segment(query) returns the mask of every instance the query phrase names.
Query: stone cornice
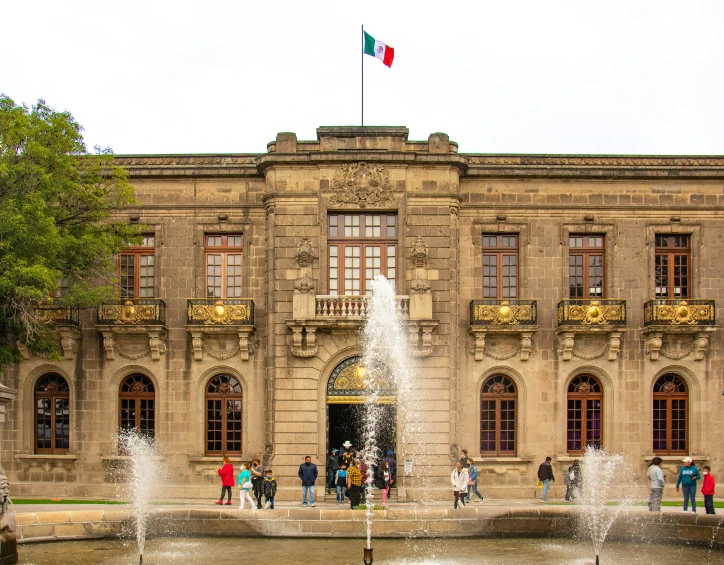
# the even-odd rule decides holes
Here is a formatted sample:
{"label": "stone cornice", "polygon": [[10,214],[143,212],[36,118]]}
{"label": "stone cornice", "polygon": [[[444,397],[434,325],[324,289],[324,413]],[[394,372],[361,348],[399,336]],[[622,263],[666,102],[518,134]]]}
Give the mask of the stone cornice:
{"label": "stone cornice", "polygon": [[423,165],[445,165],[457,168],[464,172],[467,168],[467,163],[465,157],[457,153],[435,154],[411,152],[397,152],[382,150],[377,151],[371,150],[356,150],[352,151],[335,151],[315,153],[311,152],[291,154],[281,154],[271,153],[260,156],[258,164],[259,171],[263,173],[269,168],[277,165],[290,166],[301,166],[305,165],[322,166],[336,166],[343,163],[358,162],[371,162],[392,165],[406,166],[418,164]]}
{"label": "stone cornice", "polygon": [[143,177],[213,177],[224,176],[259,177],[260,175],[257,165],[260,155],[250,154],[219,154],[217,155],[116,155],[115,164],[126,168],[132,178]]}

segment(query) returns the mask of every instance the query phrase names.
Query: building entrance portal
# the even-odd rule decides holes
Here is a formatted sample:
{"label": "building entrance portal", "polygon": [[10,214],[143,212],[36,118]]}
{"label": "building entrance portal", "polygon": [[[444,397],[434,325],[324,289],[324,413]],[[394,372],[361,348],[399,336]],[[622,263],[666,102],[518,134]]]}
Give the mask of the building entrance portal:
{"label": "building entrance portal", "polygon": [[349,441],[358,450],[364,448],[364,432],[365,420],[369,410],[373,410],[378,418],[377,435],[378,448],[383,456],[389,449],[396,452],[397,410],[394,393],[388,380],[377,383],[376,389],[378,393],[373,407],[368,405],[369,390],[365,388],[365,369],[361,362],[361,357],[355,356],[342,361],[332,372],[327,387],[327,451],[335,448],[340,449],[345,441]]}

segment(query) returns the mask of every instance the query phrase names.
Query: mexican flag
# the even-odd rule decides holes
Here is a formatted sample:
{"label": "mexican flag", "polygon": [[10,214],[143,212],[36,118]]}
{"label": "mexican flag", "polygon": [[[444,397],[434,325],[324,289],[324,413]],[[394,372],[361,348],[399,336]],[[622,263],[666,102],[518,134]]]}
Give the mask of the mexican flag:
{"label": "mexican flag", "polygon": [[391,67],[394,56],[394,50],[393,48],[374,38],[366,32],[364,32],[364,54],[366,54],[380,59],[386,66]]}

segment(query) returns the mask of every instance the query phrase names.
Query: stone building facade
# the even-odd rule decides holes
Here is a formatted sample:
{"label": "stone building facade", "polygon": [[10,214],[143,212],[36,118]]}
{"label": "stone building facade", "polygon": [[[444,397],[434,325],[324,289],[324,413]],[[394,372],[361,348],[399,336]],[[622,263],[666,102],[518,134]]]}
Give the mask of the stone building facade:
{"label": "stone building facade", "polygon": [[462,154],[446,134],[432,134],[427,141],[411,141],[403,127],[320,127],[314,141],[299,141],[293,133],[280,133],[262,155],[120,155],[136,189],[138,205],[121,216],[148,227],[144,246],[127,250],[120,259],[122,298],[96,310],[47,312],[59,330],[63,356],[59,362],[32,357],[5,373],[4,384],[17,391],[2,432],[2,458],[17,496],[113,496],[113,476],[128,463],[114,438],[119,426],[137,426],[153,432],[170,473],[166,481],[171,497],[216,497],[218,489],[217,469],[224,452],[235,462],[259,456],[275,471],[282,499],[299,498],[297,467],[308,453],[323,471],[326,451],[343,436],[333,436],[345,417],[335,406],[364,402],[364,392],[354,386],[369,277],[381,271],[394,281],[414,356],[425,436],[407,449],[392,438],[402,479],[405,458],[412,461],[412,471],[400,482],[400,498],[419,499],[422,475],[429,477],[425,490],[447,498],[449,473],[460,448],[466,448],[481,470],[481,490],[490,497],[534,497],[537,465],[549,454],[560,474],[589,442],[627,455],[640,472],[657,453],[671,476],[685,454],[718,470],[723,461],[715,447],[724,441],[722,339],[715,325],[715,302],[721,299],[724,245],[724,157],[555,156]]}

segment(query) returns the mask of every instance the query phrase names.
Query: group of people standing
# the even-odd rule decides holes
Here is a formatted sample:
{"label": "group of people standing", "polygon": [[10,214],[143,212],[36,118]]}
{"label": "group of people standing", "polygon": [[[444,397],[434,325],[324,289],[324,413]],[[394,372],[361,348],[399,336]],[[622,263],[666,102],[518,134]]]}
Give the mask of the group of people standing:
{"label": "group of people standing", "polygon": [[[327,458],[327,495],[335,490],[337,504],[345,504],[345,498],[349,497],[351,509],[361,504],[362,485],[370,480],[373,485],[381,491],[382,506],[386,508],[390,491],[396,480],[396,461],[393,450],[388,450],[385,457],[376,467],[372,468],[371,478],[368,473],[367,465],[361,457],[362,453],[358,452],[350,442],[346,441],[342,445],[341,449],[332,449]],[[306,497],[302,503],[306,502]]]}
{"label": "group of people standing", "polygon": [[478,471],[472,459],[468,457],[467,450],[462,449],[460,459],[456,462],[456,466],[450,475],[454,493],[454,508],[457,509],[459,503],[463,506],[471,501],[471,496],[473,493],[478,497],[480,504],[485,499],[478,490]]}
{"label": "group of people standing", "polygon": [[[277,489],[277,484],[271,468],[265,470],[260,460],[256,458],[249,463],[241,463],[236,484],[234,480],[234,470],[229,457],[224,457],[223,461],[224,465],[217,471],[222,481],[222,487],[220,499],[214,503],[220,505],[232,505],[232,488],[235,484],[240,490],[240,504],[239,509],[244,509],[246,500],[250,502],[251,508],[255,510],[262,507],[262,495],[265,499],[263,508],[274,509],[274,500]],[[228,494],[228,500],[224,504],[224,499]]]}

